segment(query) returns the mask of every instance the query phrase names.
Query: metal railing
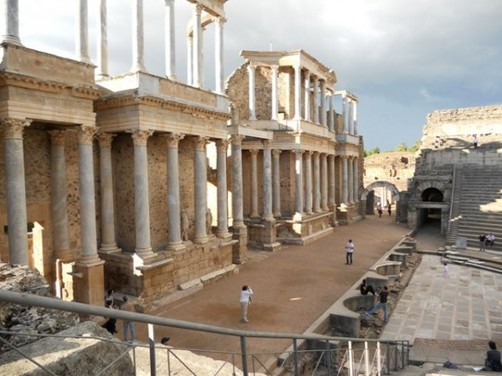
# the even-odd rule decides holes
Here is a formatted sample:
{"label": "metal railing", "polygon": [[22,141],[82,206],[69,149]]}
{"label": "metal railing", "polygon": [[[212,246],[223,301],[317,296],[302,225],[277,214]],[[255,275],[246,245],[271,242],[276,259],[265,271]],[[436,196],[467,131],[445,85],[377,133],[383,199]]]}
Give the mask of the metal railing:
{"label": "metal railing", "polygon": [[[273,332],[245,331],[154,316],[65,301],[56,298],[44,297],[26,293],[17,293],[0,289],[0,301],[23,305],[36,306],[88,315],[99,316],[145,323],[148,325],[148,343],[122,342],[123,350],[118,358],[129,355],[136,371],[138,358],[135,354],[139,351],[147,351],[150,356],[140,357],[149,359],[150,375],[156,376],[156,365],[159,351],[166,351],[166,373],[171,376],[171,365],[175,362],[189,373],[198,376],[184,360],[181,352],[187,350],[200,355],[204,354],[219,359],[226,359],[226,362],[213,374],[217,376],[226,364],[230,364],[233,370],[240,366],[244,376],[257,372],[272,375],[270,368],[274,368],[278,361],[270,363],[270,359],[280,357],[287,360],[279,366],[288,369],[289,373],[296,376],[304,375],[305,369],[309,368],[309,374],[314,375],[321,369],[328,370],[329,374],[346,375],[352,376],[363,373],[367,375],[377,375],[404,368],[409,364],[409,341],[382,341],[370,339],[336,337],[314,334],[277,333]],[[206,332],[240,338],[240,352],[216,351],[174,348],[156,345],[154,339],[154,325]],[[287,339],[292,341],[293,349],[290,353],[282,354],[260,353],[248,353],[247,341],[252,338],[269,339]],[[8,342],[5,338],[14,335],[24,335],[42,337],[58,337],[58,335],[25,334],[6,331],[0,331],[0,342],[7,344],[20,355],[31,361],[50,375],[55,375],[52,371],[30,358],[28,354]],[[91,338],[101,341],[108,341],[117,344],[117,340],[112,340],[101,337],[86,337],[85,339]],[[105,375],[115,362],[106,366],[99,374]],[[310,345],[317,343],[316,350]],[[80,336],[71,338],[85,338]]]}

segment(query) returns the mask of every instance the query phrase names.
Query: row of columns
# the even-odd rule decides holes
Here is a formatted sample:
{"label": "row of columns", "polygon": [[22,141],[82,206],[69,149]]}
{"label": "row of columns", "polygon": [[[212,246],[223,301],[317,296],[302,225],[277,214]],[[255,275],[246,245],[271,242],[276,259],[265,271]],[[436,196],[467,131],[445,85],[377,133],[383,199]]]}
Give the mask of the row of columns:
{"label": "row of columns", "polygon": [[342,183],[341,186],[341,201],[344,203],[351,203],[359,201],[359,159],[355,157],[349,156],[341,156]]}
{"label": "row of columns", "polygon": [[[296,65],[294,68],[295,73],[294,88],[295,97],[294,102],[295,106],[294,119],[301,119],[315,123],[327,127],[334,132],[334,95],[326,91],[326,81],[305,71],[304,78],[304,112],[302,117],[301,108],[301,93],[302,89],[301,78],[302,67]],[[257,66],[251,63],[247,66],[249,95],[249,120],[257,120],[256,115],[256,87],[255,78]],[[279,65],[270,65],[271,73],[271,120],[278,120],[278,83]],[[313,119],[311,119],[311,94],[313,105]]]}
{"label": "row of columns", "polygon": [[343,133],[347,134],[358,135],[357,122],[357,103],[358,103],[356,99],[350,96],[344,91],[342,94],[343,118]]}

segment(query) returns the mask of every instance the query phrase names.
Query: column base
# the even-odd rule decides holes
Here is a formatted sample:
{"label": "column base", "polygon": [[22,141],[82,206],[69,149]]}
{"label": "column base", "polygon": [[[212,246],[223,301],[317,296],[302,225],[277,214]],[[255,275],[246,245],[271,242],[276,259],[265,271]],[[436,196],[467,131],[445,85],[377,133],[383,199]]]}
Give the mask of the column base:
{"label": "column base", "polygon": [[197,244],[204,244],[208,242],[209,241],[209,237],[207,236],[203,237],[198,237],[198,238],[196,237],[193,242]]}
{"label": "column base", "polygon": [[121,252],[122,250],[115,245],[109,245],[111,246],[106,245],[102,245],[98,251],[98,253],[108,254],[112,254]]}
{"label": "column base", "polygon": [[167,250],[170,251],[178,252],[186,250],[186,246],[181,242],[174,242],[172,243],[168,243],[167,246]]}
{"label": "column base", "polygon": [[135,255],[141,259],[142,259],[144,264],[146,264],[153,261],[157,256],[157,254],[152,251],[151,248],[147,248],[149,249],[136,249],[135,251]]}
{"label": "column base", "polygon": [[232,234],[227,230],[225,231],[217,231],[216,234],[217,238],[218,238],[226,242],[232,239]]}
{"label": "column base", "polygon": [[73,283],[74,297],[75,301],[82,303],[100,306],[104,306],[104,261],[100,260],[96,255],[97,262],[91,263],[77,261],[73,267],[72,276],[73,274]]}
{"label": "column base", "polygon": [[248,247],[247,249],[248,238],[247,227],[243,224],[233,226],[233,231],[232,238],[237,241],[232,245],[232,262],[235,264],[243,264],[247,259]]}

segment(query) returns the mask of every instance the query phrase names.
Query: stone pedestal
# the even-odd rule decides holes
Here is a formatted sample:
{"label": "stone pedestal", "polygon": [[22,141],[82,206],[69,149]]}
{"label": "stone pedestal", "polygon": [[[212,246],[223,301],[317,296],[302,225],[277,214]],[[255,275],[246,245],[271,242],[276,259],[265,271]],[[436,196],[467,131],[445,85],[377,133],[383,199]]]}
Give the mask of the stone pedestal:
{"label": "stone pedestal", "polygon": [[276,234],[276,227],[277,223],[274,218],[274,220],[263,220],[264,227],[263,240],[263,246],[264,250],[271,251],[276,251],[281,249],[281,243],[277,241]]}
{"label": "stone pedestal", "polygon": [[104,293],[105,289],[104,284],[104,261],[97,259],[97,261],[93,263],[85,263],[76,262],[73,268],[72,276],[73,274],[74,300],[81,303],[90,304],[100,306],[104,306]]}
{"label": "stone pedestal", "polygon": [[232,262],[235,264],[242,264],[247,261],[247,257],[248,247],[247,249],[248,238],[247,227],[243,225],[244,226],[234,227],[233,230],[233,240],[237,240],[237,242],[233,244],[232,249]]}

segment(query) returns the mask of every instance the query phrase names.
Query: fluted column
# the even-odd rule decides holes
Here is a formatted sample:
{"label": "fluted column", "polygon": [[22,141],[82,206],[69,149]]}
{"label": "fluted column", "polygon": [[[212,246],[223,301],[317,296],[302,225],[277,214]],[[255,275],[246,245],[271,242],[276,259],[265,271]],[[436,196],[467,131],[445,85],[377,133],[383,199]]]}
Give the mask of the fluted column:
{"label": "fluted column", "polygon": [[272,159],[273,157],[272,165],[272,169],[273,183],[272,187],[273,193],[273,213],[274,217],[279,218],[281,217],[281,194],[280,190],[281,190],[280,184],[281,180],[280,163],[280,158],[281,150],[275,148],[272,152]]}
{"label": "fluted column", "polygon": [[175,35],[175,0],[165,0],[165,52],[166,76],[172,80],[176,80],[176,68],[175,64],[176,60]]}
{"label": "fluted column", "polygon": [[327,158],[327,154],[323,152],[320,156],[320,160],[321,168],[320,166],[321,178],[320,180],[321,184],[321,204],[320,202],[321,207],[321,211],[325,212],[328,211],[328,173]]}
{"label": "fluted column", "polygon": [[233,227],[244,227],[243,212],[243,189],[242,166],[242,142],[243,136],[237,135],[231,135],[232,151],[232,207]]}
{"label": "fluted column", "polygon": [[256,109],[255,88],[255,74],[256,66],[255,66],[251,64],[247,66],[249,85],[249,116],[249,120],[256,120]]}
{"label": "fluted column", "polygon": [[320,204],[321,198],[321,193],[320,184],[321,186],[320,177],[320,156],[318,152],[315,152],[313,156],[313,172],[314,180],[313,184],[314,202],[314,212],[318,213],[321,212],[321,208]]}
{"label": "fluted column", "polygon": [[358,180],[358,160],[357,158],[353,158],[353,200],[354,202],[358,202],[359,201],[358,192],[359,192],[358,185],[359,187]]}
{"label": "fluted column", "polygon": [[326,98],[326,84],[325,80],[321,80],[320,83],[320,113],[321,111],[320,117],[320,121],[321,125],[325,126],[327,125]]}
{"label": "fluted column", "polygon": [[216,82],[215,84],[216,92],[222,94],[224,93],[224,69],[223,65],[224,59],[224,27],[225,19],[222,17],[218,17],[215,26],[216,26],[215,35],[216,38],[215,43],[215,78]]}
{"label": "fluted column", "polygon": [[292,152],[296,153],[295,154],[295,204],[296,214],[303,215],[303,173],[302,168],[303,150],[296,150]]}
{"label": "fluted column", "polygon": [[207,173],[206,150],[206,145],[208,141],[208,137],[196,137],[194,144],[194,152],[195,192],[194,203],[195,201],[195,237],[194,241],[197,243],[206,243],[208,240],[208,235],[206,229],[206,216],[208,207],[207,204]]}
{"label": "fluted column", "polygon": [[97,129],[93,127],[82,126],[79,135],[79,179],[80,201],[81,240],[82,253],[81,254],[80,263],[87,264],[93,263],[99,261],[97,250],[97,240],[96,219],[94,178],[93,145],[93,141],[94,135]]}
{"label": "fluted column", "polygon": [[23,132],[24,128],[30,125],[29,121],[17,119],[1,119],[2,127],[4,128],[6,173],[8,232],[9,252],[10,264],[29,265],[28,246],[27,217],[26,198],[25,171],[24,163]]}
{"label": "fluted column", "polygon": [[194,36],[191,35],[187,36],[187,85],[193,86],[193,71],[194,67],[193,60],[193,37]]}
{"label": "fluted column", "polygon": [[319,79],[316,75],[314,78],[313,95],[314,118],[313,120],[317,125],[319,122]]}
{"label": "fluted column", "polygon": [[311,214],[313,210],[312,211],[313,205],[313,192],[312,183],[313,179],[312,174],[312,156],[313,152],[307,151],[304,158],[305,164],[305,203],[304,207],[307,214]]}
{"label": "fluted column", "polygon": [[335,155],[329,155],[328,160],[328,205],[330,209],[334,211],[336,206],[336,186]]}
{"label": "fluted column", "polygon": [[143,0],[133,0],[132,5],[132,22],[133,28],[132,32],[133,36],[133,42],[132,51],[133,61],[132,72],[145,71],[144,58],[144,31],[143,8]]}
{"label": "fluted column", "polygon": [[334,106],[334,102],[333,104],[334,98],[334,94],[333,96],[332,94],[328,96],[329,106],[329,115],[328,126],[330,131],[335,131],[335,119],[334,114],[335,116]]}
{"label": "fluted column", "polygon": [[295,113],[294,118],[298,120],[301,119],[301,67],[297,64],[294,68],[295,75],[294,82],[294,94],[295,92],[294,103]]}
{"label": "fluted column", "polygon": [[76,54],[79,61],[86,62],[90,62],[89,54],[88,37],[88,4],[87,0],[78,0],[77,5],[77,17],[76,30],[77,34],[76,43]]}
{"label": "fluted column", "polygon": [[347,157],[343,156],[342,159],[342,203],[348,204],[346,203],[350,202],[348,201],[349,197],[348,188],[348,161]]}
{"label": "fluted column", "polygon": [[350,157],[348,159],[348,202],[352,203],[354,201],[353,196],[354,191],[353,182],[354,184],[353,177],[353,159],[354,158]]}
{"label": "fluted column", "polygon": [[198,4],[194,4],[193,7],[193,72],[193,86],[198,87],[198,88],[202,87],[202,77],[203,73],[202,64],[202,32],[201,17],[202,7]]}
{"label": "fluted column", "polygon": [[272,100],[271,107],[271,119],[273,120],[277,120],[278,118],[278,71],[279,67],[277,65],[273,65],[272,67],[271,65],[272,77],[272,88],[271,97],[272,95],[271,102]]}
{"label": "fluted column", "polygon": [[227,168],[226,163],[229,140],[224,139],[216,141],[217,151],[217,229],[216,234],[218,238],[227,239],[231,238],[228,229],[228,206],[227,183]]}
{"label": "fluted column", "polygon": [[107,133],[101,133],[98,137],[100,152],[100,178],[101,200],[101,230],[102,234],[101,245],[99,251],[106,253],[111,253],[120,251],[116,244],[115,221],[114,194],[112,159],[112,142],[115,135]]}
{"label": "fluted column", "polygon": [[135,193],[135,221],[136,243],[136,255],[144,260],[156,256],[152,251],[151,245],[150,222],[149,195],[148,160],[147,145],[147,141],[154,131],[140,130],[136,130],[132,135],[134,146],[134,171]]}
{"label": "fluted column", "polygon": [[270,220],[274,219],[272,208],[272,166],[271,145],[271,141],[266,139],[263,143],[263,185],[264,189],[263,194],[263,218],[266,220]]}
{"label": "fluted column", "polygon": [[55,258],[60,259],[69,259],[70,244],[67,197],[68,198],[66,173],[65,150],[65,131],[57,131],[49,131],[51,143],[51,209],[53,233],[53,243],[55,254]]}
{"label": "fluted column", "polygon": [[107,27],[107,0],[99,0],[99,16],[100,24],[97,30],[97,70],[96,75],[98,79],[102,79],[108,77],[108,50]]}
{"label": "fluted column", "polygon": [[19,36],[19,13],[18,0],[2,0],[2,17],[3,21],[2,23],[3,27],[2,34],[2,42],[6,42],[21,45],[21,42]]}
{"label": "fluted column", "polygon": [[249,150],[251,155],[251,183],[250,181],[251,187],[251,209],[250,218],[260,218],[258,210],[258,173],[257,158],[259,150],[253,149]]}
{"label": "fluted column", "polygon": [[184,135],[172,133],[165,136],[167,147],[167,189],[168,223],[168,249],[173,250],[179,249],[182,243],[181,229],[181,225],[180,221],[181,217],[180,199],[179,166],[179,160],[178,156],[179,150],[179,143],[184,137]]}
{"label": "fluted column", "polygon": [[310,72],[306,70],[305,74],[304,83],[304,119],[308,121],[310,121],[311,118],[310,113],[311,109],[310,102]]}

